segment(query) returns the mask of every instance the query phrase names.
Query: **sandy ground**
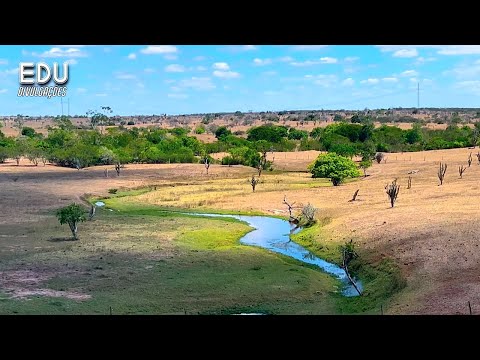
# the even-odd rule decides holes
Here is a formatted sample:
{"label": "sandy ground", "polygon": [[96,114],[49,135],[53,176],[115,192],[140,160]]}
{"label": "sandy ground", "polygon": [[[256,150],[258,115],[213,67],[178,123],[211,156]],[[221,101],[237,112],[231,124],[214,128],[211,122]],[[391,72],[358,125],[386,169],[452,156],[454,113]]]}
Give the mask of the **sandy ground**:
{"label": "sandy ground", "polygon": [[[473,311],[480,312],[480,235],[477,224],[480,217],[479,195],[480,185],[480,166],[474,154],[479,150],[456,149],[416,153],[388,154],[386,163],[376,164],[366,172],[371,176],[338,187],[292,188],[287,191],[281,191],[281,182],[277,186],[279,190],[263,190],[260,183],[256,193],[252,193],[245,182],[245,190],[225,194],[222,199],[210,206],[234,210],[255,209],[271,214],[285,207],[281,204],[284,194],[297,203],[311,203],[319,208],[319,216],[333,219],[324,229],[332,241],[342,241],[352,238],[381,256],[393,257],[400,265],[407,279],[407,288],[394,298],[387,313],[428,314],[451,314],[468,312],[467,301],[471,302]],[[12,247],[29,248],[28,237],[32,228],[52,216],[52,210],[78,200],[86,193],[105,194],[109,188],[135,187],[151,184],[191,182],[200,183],[204,180],[222,182],[241,180],[243,184],[252,173],[252,169],[239,166],[232,167],[212,165],[208,177],[202,164],[127,165],[118,178],[110,165],[109,178],[104,178],[104,167],[91,168],[80,170],[50,166],[31,166],[28,161],[22,161],[20,167],[11,162],[0,164],[0,206],[0,251],[10,251]],[[279,155],[275,160],[277,166],[301,168],[313,160],[314,153],[288,153],[285,160]],[[390,208],[384,186],[396,177],[401,186],[397,202],[394,208]],[[446,162],[448,166],[445,183],[438,187],[437,169],[440,161]],[[460,180],[457,167],[465,163],[471,151],[475,160]],[[412,175],[412,189],[406,189],[408,171],[419,170]],[[348,202],[356,188],[360,190],[357,202]],[[291,175],[309,179],[309,173]]]}

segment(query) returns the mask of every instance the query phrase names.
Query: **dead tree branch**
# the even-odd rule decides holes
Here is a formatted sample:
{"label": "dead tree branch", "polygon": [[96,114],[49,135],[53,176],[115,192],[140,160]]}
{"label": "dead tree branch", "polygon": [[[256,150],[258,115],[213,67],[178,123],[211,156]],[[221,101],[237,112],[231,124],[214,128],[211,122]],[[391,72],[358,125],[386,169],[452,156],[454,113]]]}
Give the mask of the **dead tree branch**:
{"label": "dead tree branch", "polygon": [[359,189],[357,189],[354,194],[351,200],[348,201],[351,202],[355,201],[358,195],[359,191]]}
{"label": "dead tree branch", "polygon": [[440,185],[444,184],[443,183],[443,182],[447,168],[447,164],[445,163],[440,162],[439,169],[437,175],[440,181]]}

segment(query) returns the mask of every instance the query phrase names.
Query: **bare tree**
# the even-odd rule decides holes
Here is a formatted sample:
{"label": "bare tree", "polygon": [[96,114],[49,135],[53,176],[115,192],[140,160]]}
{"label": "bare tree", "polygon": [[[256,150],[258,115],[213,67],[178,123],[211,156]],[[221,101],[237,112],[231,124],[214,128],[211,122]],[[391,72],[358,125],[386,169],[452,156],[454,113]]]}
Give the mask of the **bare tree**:
{"label": "bare tree", "polygon": [[399,193],[400,185],[397,184],[397,179],[394,179],[391,184],[387,184],[386,188],[386,192],[390,200],[391,206],[393,209],[394,205],[394,204],[397,199],[398,193]]}
{"label": "bare tree", "polygon": [[480,165],[480,153],[479,151],[476,155],[477,157],[478,162]]}
{"label": "bare tree", "polygon": [[357,189],[354,194],[351,200],[348,201],[351,202],[355,201],[358,195],[359,191],[359,189]]}
{"label": "bare tree", "polygon": [[348,279],[350,282],[354,287],[360,296],[362,295],[361,291],[360,290],[355,282],[351,276],[348,269],[348,266],[351,261],[352,260],[358,257],[358,253],[355,251],[355,247],[352,239],[351,241],[345,243],[345,245],[340,246],[340,250],[342,254],[342,264],[341,266],[344,270]]}
{"label": "bare tree", "polygon": [[255,178],[255,175],[252,175],[252,179],[251,177],[250,183],[252,187],[253,192],[255,192],[256,185],[258,184],[259,180],[258,178]]}
{"label": "bare tree", "polygon": [[407,184],[407,189],[411,189],[412,179],[412,178],[413,177],[409,176]]}
{"label": "bare tree", "polygon": [[463,174],[466,169],[466,167],[462,165],[460,165],[458,169],[460,177],[461,179],[463,176]]}
{"label": "bare tree", "polygon": [[89,212],[89,220],[92,220],[96,212],[96,206],[94,205],[92,205]]}
{"label": "bare tree", "polygon": [[470,152],[467,162],[468,162],[468,167],[470,167],[472,162],[472,153]]}
{"label": "bare tree", "polygon": [[445,164],[440,162],[440,163],[437,175],[440,181],[440,184],[438,185],[442,185],[443,183],[443,182],[447,168],[447,164],[445,162]]}
{"label": "bare tree", "polygon": [[206,171],[207,176],[208,174],[208,173],[210,165],[210,161],[208,155],[205,155],[203,160]]}
{"label": "bare tree", "polygon": [[375,160],[376,160],[379,165],[384,158],[384,154],[381,152],[377,152],[375,155]]}
{"label": "bare tree", "polygon": [[304,205],[301,211],[301,215],[300,216],[303,223],[307,226],[311,225],[311,224],[315,223],[315,216],[318,209],[309,203],[306,205]]}
{"label": "bare tree", "polygon": [[115,164],[115,169],[118,177],[120,174],[121,165],[119,161]]}
{"label": "bare tree", "polygon": [[286,205],[287,205],[289,213],[289,221],[292,222],[298,223],[298,218],[297,218],[292,215],[292,210],[293,212],[295,202],[291,203],[291,204],[287,202],[287,198],[285,194],[284,197],[283,203]]}

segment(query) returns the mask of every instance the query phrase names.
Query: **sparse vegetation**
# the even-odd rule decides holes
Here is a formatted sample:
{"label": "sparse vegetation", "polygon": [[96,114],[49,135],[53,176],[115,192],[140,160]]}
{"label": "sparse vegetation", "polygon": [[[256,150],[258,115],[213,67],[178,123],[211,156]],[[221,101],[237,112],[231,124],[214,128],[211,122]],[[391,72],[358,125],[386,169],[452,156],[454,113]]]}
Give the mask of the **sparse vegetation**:
{"label": "sparse vegetation", "polygon": [[386,192],[389,198],[392,209],[393,208],[398,196],[400,186],[401,185],[397,184],[397,179],[394,179],[391,184],[387,184],[385,188],[386,188]]}
{"label": "sparse vegetation", "polygon": [[440,184],[438,185],[443,185],[443,183],[445,176],[447,168],[447,164],[445,163],[441,163],[440,161],[439,168],[437,174],[438,177],[440,181]]}

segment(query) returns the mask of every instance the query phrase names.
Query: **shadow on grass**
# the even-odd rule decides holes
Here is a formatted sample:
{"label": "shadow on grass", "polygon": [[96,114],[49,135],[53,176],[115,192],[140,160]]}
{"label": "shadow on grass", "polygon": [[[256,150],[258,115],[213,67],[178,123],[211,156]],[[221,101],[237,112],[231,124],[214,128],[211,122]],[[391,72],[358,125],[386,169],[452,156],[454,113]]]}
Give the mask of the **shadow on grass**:
{"label": "shadow on grass", "polygon": [[59,237],[55,238],[51,238],[46,241],[53,242],[61,242],[78,241],[71,237]]}

